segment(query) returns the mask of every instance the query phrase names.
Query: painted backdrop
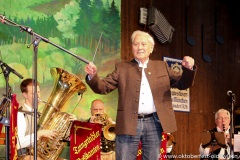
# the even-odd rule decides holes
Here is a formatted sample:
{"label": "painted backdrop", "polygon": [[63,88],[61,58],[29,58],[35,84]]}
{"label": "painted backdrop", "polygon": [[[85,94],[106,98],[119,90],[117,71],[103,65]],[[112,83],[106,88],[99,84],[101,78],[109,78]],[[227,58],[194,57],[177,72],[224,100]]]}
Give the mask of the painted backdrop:
{"label": "painted backdrop", "polygon": [[[34,32],[48,39],[53,43],[58,45],[87,60],[92,61],[101,36],[101,39],[94,61],[102,78],[113,70],[116,62],[120,61],[120,0],[23,0],[25,1],[14,0],[8,1],[4,0],[0,0],[0,14],[17,24],[22,26],[31,28]],[[49,70],[53,67],[57,67],[62,68],[67,71],[81,77],[87,88],[81,99],[76,92],[68,103],[64,106],[63,111],[74,113],[81,120],[89,119],[91,101],[97,98],[102,99],[105,103],[107,114],[114,119],[116,118],[117,98],[117,90],[107,95],[98,95],[92,92],[84,80],[85,75],[84,68],[86,64],[73,56],[46,42],[41,41],[38,47],[37,74],[41,89],[41,99],[46,102],[52,90],[53,82],[53,78]],[[0,60],[10,66],[25,78],[33,77],[33,46],[27,47],[33,40],[33,37],[25,31],[21,32],[20,27],[0,23]],[[19,89],[19,85],[22,80],[11,72],[9,79],[9,83],[13,93],[17,94],[17,100],[21,103],[23,98]],[[3,73],[0,76],[0,95],[6,93],[6,83]],[[43,103],[39,108],[40,112],[43,108]]]}

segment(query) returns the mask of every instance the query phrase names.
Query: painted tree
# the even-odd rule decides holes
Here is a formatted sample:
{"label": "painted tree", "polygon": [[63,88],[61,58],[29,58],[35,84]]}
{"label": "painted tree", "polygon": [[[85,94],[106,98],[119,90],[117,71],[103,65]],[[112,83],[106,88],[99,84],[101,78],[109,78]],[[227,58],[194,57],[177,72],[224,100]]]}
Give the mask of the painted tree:
{"label": "painted tree", "polygon": [[110,42],[112,42],[110,46],[114,45],[114,50],[115,50],[119,48],[120,36],[120,14],[115,4],[114,0],[113,0],[111,4],[110,10],[109,13],[109,21],[111,28],[109,28],[111,32]]}
{"label": "painted tree", "polygon": [[79,14],[79,18],[76,23],[77,24],[75,28],[74,26],[74,31],[79,35],[80,43],[82,46],[87,47],[89,48],[88,44],[88,40],[89,36],[91,33],[92,32],[91,25],[92,13],[93,15],[91,8],[91,0],[84,0],[79,2],[79,6],[81,10]]}
{"label": "painted tree", "polygon": [[63,38],[69,39],[73,39],[78,35],[74,32],[73,28],[76,26],[76,22],[79,18],[78,15],[80,11],[80,10],[79,6],[78,6],[76,1],[72,1],[68,4],[64,6],[66,7],[60,10],[62,11],[56,13],[54,16],[54,18],[58,24],[57,29],[62,32]]}

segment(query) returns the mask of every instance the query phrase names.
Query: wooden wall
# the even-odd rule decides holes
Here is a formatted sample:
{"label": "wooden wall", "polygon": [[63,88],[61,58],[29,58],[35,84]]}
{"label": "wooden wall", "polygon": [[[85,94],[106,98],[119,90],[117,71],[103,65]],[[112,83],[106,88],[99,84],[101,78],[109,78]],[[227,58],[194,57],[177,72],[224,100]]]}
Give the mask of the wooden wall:
{"label": "wooden wall", "polygon": [[[155,36],[156,45],[153,53],[150,58],[153,59],[160,59],[164,56],[182,59],[184,55],[192,56],[195,60],[198,70],[194,85],[190,90],[190,102],[191,104],[189,113],[180,112],[176,112],[176,117],[178,128],[177,132],[173,133],[176,143],[172,153],[177,154],[199,154],[198,150],[200,142],[200,133],[214,127],[214,112],[220,108],[229,108],[229,100],[227,97],[227,91],[230,90],[234,93],[236,98],[235,105],[239,107],[239,102],[240,92],[238,83],[240,80],[240,76],[239,72],[240,64],[240,12],[237,7],[237,1],[231,0],[226,1],[222,0],[135,0],[122,0],[121,11],[121,54],[122,60],[128,60],[132,59],[130,36],[134,30],[143,30],[155,35],[147,27],[139,24],[140,7],[147,8],[151,6],[157,8],[174,28],[173,38],[171,43],[163,44],[158,41]],[[196,41],[193,47],[187,43],[187,33]],[[211,56],[211,63],[208,63],[203,60],[203,54]],[[186,6],[188,6],[188,32],[186,32]],[[216,35],[220,36],[225,41],[222,43],[216,42]],[[215,15],[217,15],[217,34],[216,34]],[[202,40],[202,25],[204,29],[203,33],[204,37]],[[204,44],[204,50],[202,50],[202,44]]]}

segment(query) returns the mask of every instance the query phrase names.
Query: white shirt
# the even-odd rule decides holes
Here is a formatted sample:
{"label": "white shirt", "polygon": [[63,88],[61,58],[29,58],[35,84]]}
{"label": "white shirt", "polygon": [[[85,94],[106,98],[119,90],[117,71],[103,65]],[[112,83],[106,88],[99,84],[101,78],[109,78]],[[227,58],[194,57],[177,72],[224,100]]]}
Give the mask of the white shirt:
{"label": "white shirt", "polygon": [[142,67],[142,75],[140,89],[139,102],[139,106],[138,113],[141,114],[149,114],[155,112],[156,112],[156,110],[152,94],[150,86],[144,70],[147,66],[149,60],[148,60],[143,64],[140,62],[136,60],[139,64],[139,67]]}
{"label": "white shirt", "polygon": [[[24,114],[24,112],[18,112],[17,119],[18,132],[17,145],[17,149],[24,148],[30,146],[30,144],[33,144],[34,140],[34,134],[26,135],[25,137],[26,129],[27,129],[26,122]],[[26,106],[27,110],[28,111],[32,112],[33,110],[33,109],[25,104],[24,105]],[[32,122],[32,125],[34,125],[34,122]]]}
{"label": "white shirt", "polygon": [[[199,149],[200,155],[206,156],[210,154],[210,147],[203,148],[202,145],[203,144],[200,144],[200,148]],[[225,152],[225,148],[221,148],[220,153],[219,151],[218,158],[220,159],[224,159]],[[227,154],[230,155],[230,148],[228,144],[226,144],[227,146]],[[230,127],[224,132],[227,134],[229,134],[229,131]],[[223,132],[222,131],[221,129],[217,127],[217,131],[219,132]]]}

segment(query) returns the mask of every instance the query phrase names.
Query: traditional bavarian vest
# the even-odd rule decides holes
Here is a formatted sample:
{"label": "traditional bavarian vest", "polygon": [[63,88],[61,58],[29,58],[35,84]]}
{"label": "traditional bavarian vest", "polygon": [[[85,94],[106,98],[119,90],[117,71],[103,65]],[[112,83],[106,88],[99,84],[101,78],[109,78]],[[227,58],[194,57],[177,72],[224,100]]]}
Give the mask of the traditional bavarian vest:
{"label": "traditional bavarian vest", "polygon": [[[25,135],[29,135],[33,133],[34,133],[34,112],[28,111],[25,105],[23,105],[19,108],[19,112],[23,112],[24,114],[26,125],[26,130]],[[38,117],[39,119],[39,115],[38,113]]]}

